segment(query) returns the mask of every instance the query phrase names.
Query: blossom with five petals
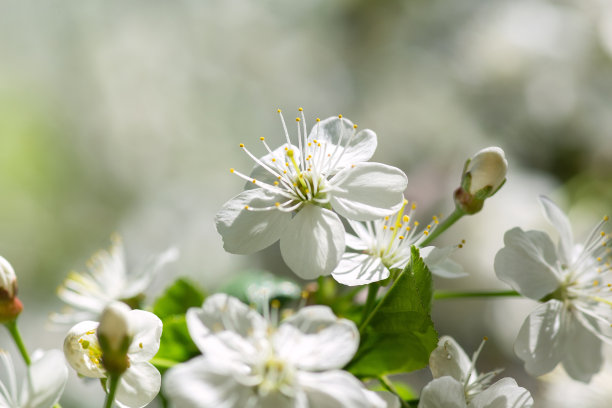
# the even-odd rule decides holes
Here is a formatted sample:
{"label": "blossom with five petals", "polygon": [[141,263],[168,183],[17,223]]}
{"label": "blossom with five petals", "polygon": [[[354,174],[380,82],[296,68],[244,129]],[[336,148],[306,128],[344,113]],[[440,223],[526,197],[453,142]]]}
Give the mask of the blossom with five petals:
{"label": "blossom with five petals", "polygon": [[59,350],[50,350],[37,355],[37,353],[33,354],[32,362],[27,371],[27,381],[22,385],[22,389],[18,392],[15,370],[9,354],[3,350],[0,350],[0,366],[5,368],[7,383],[5,384],[0,381],[0,407],[5,408],[49,408],[57,403],[64,389],[68,376],[68,370],[65,364],[62,354]]}
{"label": "blossom with five petals", "polygon": [[431,353],[429,362],[431,371],[434,379],[422,390],[418,407],[423,408],[525,408],[532,407],[534,402],[529,392],[525,389],[518,386],[514,379],[507,377],[492,384],[490,383],[500,370],[486,373],[478,374],[475,369],[475,363],[484,344],[484,340],[471,360],[453,338],[444,336],[439,339],[438,347]]}
{"label": "blossom with five petals", "polygon": [[88,271],[83,273],[71,272],[57,291],[58,297],[65,302],[68,306],[64,312],[51,314],[50,319],[55,324],[74,324],[86,320],[97,320],[106,306],[113,301],[128,301],[140,296],[148,288],[155,277],[164,265],[177,259],[178,251],[174,248],[169,249],[153,259],[134,273],[128,273],[126,264],[124,248],[121,238],[114,234],[111,238],[112,246],[108,251],[102,250],[96,253],[87,263]]}
{"label": "blossom with five petals", "polygon": [[592,376],[600,370],[602,364],[601,351],[601,340],[612,343],[612,273],[610,269],[608,241],[609,237],[601,228],[608,218],[606,217],[594,228],[584,244],[575,244],[570,223],[564,213],[547,197],[539,197],[546,218],[559,232],[559,242],[556,247],[547,234],[540,231],[524,231],[518,227],[507,231],[504,237],[505,247],[498,252],[495,259],[495,271],[498,278],[509,284],[522,295],[532,299],[544,301],[528,317],[522,325],[515,343],[515,353],[524,361],[527,372],[536,376],[550,372],[560,361],[571,378],[588,383]]}
{"label": "blossom with five petals", "polygon": [[[314,306],[304,307],[294,315],[286,319],[277,327],[237,299],[224,294],[216,294],[207,299],[202,308],[191,308],[187,314],[187,323],[191,337],[203,355],[171,368],[164,378],[164,393],[175,406],[185,408],[210,408],[222,406],[226,408],[258,408],[262,407],[281,408],[335,408],[342,407],[359,408],[388,407],[386,403],[374,392],[366,390],[358,379],[341,369],[352,358],[358,347],[359,335],[354,323],[345,319],[338,319],[327,306]],[[273,309],[271,315],[277,314],[278,309]]]}
{"label": "blossom with five petals", "polygon": [[[121,375],[115,398],[116,404],[123,408],[138,408],[143,407],[153,400],[158,393],[161,385],[161,376],[158,370],[149,362],[155,355],[159,349],[162,330],[162,321],[152,313],[140,310],[132,310],[127,313],[128,324],[131,341],[127,351],[128,369]],[[71,328],[64,341],[64,353],[68,362],[80,375],[93,378],[107,378],[107,372],[102,363],[102,351],[96,331],[100,323],[93,321],[84,321]]]}
{"label": "blossom with five petals", "polygon": [[[437,217],[433,216],[433,222],[420,232],[418,228],[418,221],[412,221],[413,213],[417,206],[413,203],[406,213],[405,208],[409,201],[405,200],[398,213],[373,221],[363,223],[352,221],[348,221],[356,235],[346,233],[346,246],[352,250],[344,253],[340,262],[332,274],[333,278],[340,283],[351,286],[363,285],[387,279],[390,275],[390,269],[397,268],[403,269],[409,262],[411,258],[411,246],[417,246],[435,229],[439,222]],[[446,278],[455,278],[468,275],[462,270],[460,265],[448,258],[454,250],[463,244],[453,247],[438,248],[431,246],[421,248],[420,253],[424,261],[433,274]]]}
{"label": "blossom with five petals", "polygon": [[233,173],[247,180],[247,189],[224,204],[216,216],[216,227],[223,238],[225,251],[240,254],[249,254],[259,251],[280,239],[281,255],[288,266],[300,277],[308,279],[331,274],[345,250],[345,231],[338,214],[348,219],[367,222],[397,212],[402,204],[407,178],[401,170],[384,164],[367,162],[373,154],[377,144],[376,134],[368,129],[357,132],[355,125],[341,115],[318,121],[308,136],[303,112],[301,118],[297,118],[298,146],[292,144],[283,119],[286,143],[274,150],[269,147],[264,138],[260,138],[268,153],[259,159],[241,144],[245,152],[257,163],[250,177],[231,168]]}

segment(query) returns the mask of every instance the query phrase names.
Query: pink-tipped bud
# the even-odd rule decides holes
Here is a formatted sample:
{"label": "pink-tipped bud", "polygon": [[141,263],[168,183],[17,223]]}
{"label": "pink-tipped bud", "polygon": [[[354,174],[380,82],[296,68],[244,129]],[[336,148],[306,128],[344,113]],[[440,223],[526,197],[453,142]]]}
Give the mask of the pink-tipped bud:
{"label": "pink-tipped bud", "polygon": [[8,322],[15,320],[22,310],[23,306],[20,300],[16,297],[17,291],[17,282],[16,275],[12,266],[6,259],[0,256],[0,323]]}

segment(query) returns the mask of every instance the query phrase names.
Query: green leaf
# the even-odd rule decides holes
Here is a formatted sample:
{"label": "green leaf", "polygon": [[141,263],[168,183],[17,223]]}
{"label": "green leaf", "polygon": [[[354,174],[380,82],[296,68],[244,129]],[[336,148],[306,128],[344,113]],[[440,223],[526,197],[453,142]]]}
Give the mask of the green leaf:
{"label": "green leaf", "polygon": [[157,315],[163,321],[167,316],[184,315],[190,307],[198,307],[202,306],[205,296],[204,292],[193,283],[188,280],[183,278],[179,278],[170,286],[166,290],[156,301],[153,307],[153,313]]}
{"label": "green leaf", "polygon": [[289,279],[278,277],[266,271],[256,270],[248,270],[239,274],[228,283],[221,288],[220,291],[235,297],[248,304],[253,304],[261,309],[262,304],[273,299],[285,300],[290,299],[298,299],[301,295],[301,289],[299,285]]}
{"label": "green leaf", "polygon": [[[163,329],[161,339],[160,348],[152,362],[162,371],[172,365],[178,363],[186,361],[200,354],[200,351],[191,339],[187,327],[184,315],[177,315],[173,316],[168,316],[163,319]],[[156,364],[156,360],[165,362],[163,364]]]}
{"label": "green leaf", "polygon": [[430,316],[432,296],[432,282],[431,273],[420,256],[417,248],[413,247],[411,261],[397,278],[389,290],[379,302],[360,328],[361,339],[360,346],[355,356],[346,368],[355,375],[362,377],[376,377],[389,374],[412,371],[425,367],[428,363],[430,353],[437,346],[438,336]]}

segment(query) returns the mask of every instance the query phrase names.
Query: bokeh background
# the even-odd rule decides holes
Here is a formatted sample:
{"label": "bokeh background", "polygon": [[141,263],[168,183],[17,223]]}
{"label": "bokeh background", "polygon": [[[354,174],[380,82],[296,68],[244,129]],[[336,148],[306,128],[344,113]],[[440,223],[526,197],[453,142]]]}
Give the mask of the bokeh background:
{"label": "bokeh background", "polygon": [[[123,234],[130,265],[174,245],[181,250],[181,260],[168,267],[152,289],[153,293],[178,276],[187,275],[212,291],[243,267],[259,267],[286,274],[276,246],[249,257],[226,254],[212,222],[218,208],[241,189],[242,181],[229,173],[230,166],[247,172],[253,164],[237,146],[242,141],[257,150],[259,136],[281,143],[283,138],[276,109],[281,107],[289,119],[303,106],[308,121],[341,113],[361,126],[377,131],[379,145],[374,160],[398,166],[409,175],[408,199],[418,201],[421,218],[452,211],[451,195],[458,182],[464,160],[483,146],[499,145],[506,151],[510,166],[507,184],[478,215],[460,220],[439,242],[451,244],[465,238],[468,244],[455,255],[472,277],[454,281],[435,281],[438,288],[494,289],[506,287],[494,277],[493,260],[506,230],[515,226],[552,230],[544,222],[537,203],[539,193],[553,197],[569,214],[580,236],[612,208],[612,4],[607,0],[442,0],[331,1],[229,0],[42,2],[15,0],[0,4],[0,251],[15,267],[26,308],[20,320],[29,348],[60,348],[64,333],[46,330],[47,314],[62,308],[53,291],[70,270],[83,270],[86,259],[98,249],[107,247],[113,231]],[[534,304],[524,299],[447,301],[436,303],[433,318],[440,333],[454,335],[470,353],[485,335],[490,338],[479,365],[482,371],[500,367],[534,394],[539,407],[608,407],[612,396],[612,367],[595,379],[588,391],[567,379],[561,369],[539,380],[528,377],[511,349],[520,324]],[[62,406],[84,408],[101,406],[103,395],[97,383],[81,381],[72,373]],[[416,391],[429,379],[426,369],[408,377]],[[1,331],[0,346],[16,353],[5,332]]]}

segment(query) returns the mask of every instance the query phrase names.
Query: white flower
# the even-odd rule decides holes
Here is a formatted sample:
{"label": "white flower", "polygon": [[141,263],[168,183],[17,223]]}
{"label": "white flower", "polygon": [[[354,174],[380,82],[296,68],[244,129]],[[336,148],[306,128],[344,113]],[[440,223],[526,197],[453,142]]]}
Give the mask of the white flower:
{"label": "white flower", "polygon": [[[121,375],[116,394],[116,402],[120,407],[133,408],[139,408],[145,406],[158,394],[161,383],[161,376],[157,369],[149,362],[155,355],[159,349],[162,330],[162,323],[158,317],[151,313],[140,310],[131,310],[127,315],[132,340],[129,346],[127,353],[129,368]],[[69,364],[81,375],[94,378],[107,378],[107,373],[102,364],[102,350],[96,333],[99,323],[92,321],[84,321],[71,328],[64,341],[64,353]]]}
{"label": "white flower", "polygon": [[64,389],[68,376],[68,371],[62,353],[58,350],[51,350],[44,352],[39,356],[33,356],[32,362],[27,371],[27,379],[18,393],[17,380],[12,360],[7,352],[0,350],[0,366],[4,367],[6,374],[7,384],[0,382],[0,407],[5,408],[49,408],[57,403]]}
{"label": "white flower", "polygon": [[359,380],[347,372],[340,370],[352,358],[358,347],[359,335],[355,324],[345,319],[338,319],[327,306],[312,306],[304,308],[275,327],[255,311],[236,299],[223,294],[218,294],[208,298],[202,308],[191,308],[186,315],[190,335],[204,355],[169,369],[164,380],[164,393],[175,407],[188,408],[253,408],[257,407],[278,408],[339,408],[386,407],[386,403],[373,392],[365,389]]}
{"label": "white flower", "polygon": [[484,344],[484,340],[471,360],[455,340],[448,336],[442,336],[439,341],[438,346],[432,353],[429,360],[430,368],[434,379],[422,390],[419,403],[419,408],[525,408],[533,406],[533,399],[527,390],[517,385],[514,379],[507,377],[491,384],[492,380],[500,371],[478,374],[475,369],[475,363]]}
{"label": "white flower", "polygon": [[508,165],[504,152],[500,147],[489,147],[480,150],[472,157],[466,169],[466,174],[469,174],[471,179],[468,192],[472,195],[487,187],[490,187],[490,192],[494,193],[505,181]]}
{"label": "white flower", "polygon": [[16,275],[12,266],[4,257],[0,256],[0,300],[5,299],[12,299],[15,295],[17,288],[17,282]]}
{"label": "white flower", "polygon": [[550,372],[560,361],[570,377],[586,383],[601,367],[601,340],[612,343],[612,275],[609,262],[608,235],[600,229],[608,217],[598,224],[583,244],[574,244],[571,226],[565,214],[548,198],[540,197],[545,216],[555,227],[560,235],[557,248],[546,233],[539,231],[527,231],[517,228],[507,231],[504,237],[505,247],[498,252],[495,259],[495,274],[525,297],[545,301],[531,313],[521,328],[515,343],[515,353],[524,361],[527,372],[535,376]]}
{"label": "white flower", "polygon": [[[403,269],[409,262],[411,258],[411,246],[417,246],[435,229],[439,222],[437,216],[433,217],[432,223],[419,232],[419,221],[412,221],[416,205],[413,203],[408,212],[404,214],[408,201],[404,200],[403,204],[398,213],[373,221],[362,223],[349,220],[351,226],[356,235],[346,233],[346,241],[347,247],[355,251],[344,253],[340,262],[332,274],[333,278],[340,283],[351,286],[362,285],[386,279],[390,276],[390,269],[395,268]],[[450,278],[466,276],[460,265],[449,259],[450,254],[462,244],[456,247],[436,248],[432,246],[421,248],[420,253],[431,272],[441,277]]]}
{"label": "white flower", "polygon": [[109,251],[101,250],[92,257],[88,263],[88,271],[83,273],[71,272],[57,291],[58,297],[70,306],[61,314],[54,313],[50,316],[52,323],[63,324],[73,324],[86,320],[97,320],[105,306],[114,301],[121,300],[130,300],[143,294],[164,265],[177,259],[178,251],[172,248],[154,258],[135,273],[128,273],[122,240],[116,235],[111,237],[112,245]]}
{"label": "white flower", "polygon": [[298,146],[292,145],[284,122],[286,143],[274,150],[270,149],[264,138],[260,138],[268,153],[259,160],[241,144],[246,153],[257,163],[249,177],[231,168],[231,172],[248,181],[247,189],[226,203],[216,216],[216,227],[223,238],[225,251],[240,254],[249,254],[259,251],[280,239],[281,254],[285,262],[298,276],[307,279],[330,274],[338,263],[345,249],[343,224],[336,213],[349,219],[361,221],[373,220],[397,212],[401,206],[407,182],[405,174],[397,168],[378,163],[367,163],[376,148],[376,134],[370,130],[356,131],[356,126],[341,116],[318,121],[308,136],[303,113],[301,120],[297,118]]}

